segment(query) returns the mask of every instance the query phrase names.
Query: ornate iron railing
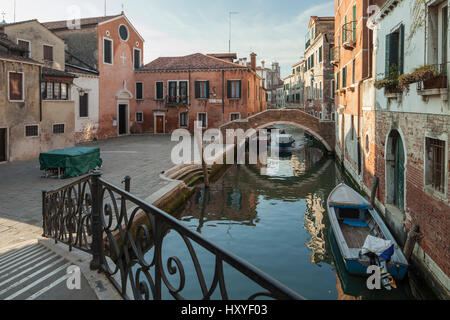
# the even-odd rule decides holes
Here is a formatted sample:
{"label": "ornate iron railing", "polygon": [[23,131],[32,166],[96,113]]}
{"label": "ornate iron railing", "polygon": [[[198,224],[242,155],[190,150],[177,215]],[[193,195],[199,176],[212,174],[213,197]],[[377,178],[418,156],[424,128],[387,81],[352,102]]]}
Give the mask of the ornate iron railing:
{"label": "ornate iron railing", "polygon": [[[185,244],[188,258],[194,265],[195,274],[194,279],[199,285],[202,299],[209,300],[215,295],[225,300],[230,299],[224,271],[224,264],[228,265],[262,288],[247,298],[251,300],[261,297],[280,299],[303,299],[303,297],[247,262],[213,243],[196,232],[190,230],[173,217],[129,193],[103,180],[98,172],[58,190],[50,192],[43,192],[43,206],[44,236],[68,244],[70,248],[75,247],[91,253],[93,257],[91,264],[92,269],[104,272],[125,299],[162,299],[163,289],[176,299],[184,299],[183,291],[187,280],[184,265],[180,257],[173,256],[163,259],[163,240],[170,231],[179,235]],[[214,256],[214,267],[207,270],[213,273],[209,286],[194,246],[200,247]],[[176,285],[168,279],[175,276],[179,279]]]}

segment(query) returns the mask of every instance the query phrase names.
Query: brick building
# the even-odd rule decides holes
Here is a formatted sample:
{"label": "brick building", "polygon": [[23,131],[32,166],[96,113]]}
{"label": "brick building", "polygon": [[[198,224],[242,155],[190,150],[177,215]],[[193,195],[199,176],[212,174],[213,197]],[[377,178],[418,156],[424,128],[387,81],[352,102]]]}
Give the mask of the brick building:
{"label": "brick building", "polygon": [[136,112],[133,116],[136,120],[137,126],[133,129],[138,132],[169,133],[178,128],[185,128],[193,131],[195,120],[201,121],[204,128],[218,128],[221,124],[238,119],[243,119],[266,109],[266,94],[264,89],[261,85],[261,79],[256,72],[256,54],[251,54],[251,61],[249,66],[232,63],[227,57],[218,58],[212,55],[198,53],[181,57],[161,57],[144,66],[136,72],[136,85],[139,89],[136,95]]}
{"label": "brick building", "polygon": [[[448,1],[432,1],[427,6],[427,15],[423,18],[427,25],[417,29],[414,33],[410,31],[417,18],[410,17],[410,2],[405,0],[397,1],[388,0],[375,17],[379,24],[377,29],[376,68],[379,79],[392,77],[393,66],[401,74],[410,74],[424,65],[430,66],[436,71],[434,78],[409,84],[409,90],[394,90],[387,88],[375,91],[375,126],[369,134],[363,137],[366,141],[366,151],[369,156],[371,165],[375,164],[375,174],[381,179],[377,196],[378,202],[389,225],[401,242],[405,240],[406,234],[414,225],[418,225],[422,238],[415,247],[413,260],[423,271],[426,278],[438,295],[447,300],[450,296],[450,245],[449,158],[450,107],[448,97],[448,53],[450,49],[448,39]],[[420,46],[421,50],[411,50]]]}
{"label": "brick building", "polygon": [[[72,67],[76,67],[92,71],[98,72],[98,129],[96,136],[101,139],[120,135],[129,134],[134,123],[134,119],[136,100],[134,96],[135,90],[135,70],[140,68],[143,63],[143,54],[144,40],[128,19],[123,13],[118,15],[80,19],[79,23],[71,21],[60,21],[43,23],[66,42]],[[97,104],[96,99],[91,102]],[[94,104],[93,109],[97,109]]]}
{"label": "brick building", "polygon": [[37,157],[42,152],[73,146],[75,142],[73,137],[74,123],[74,102],[70,92],[75,76],[65,71],[64,41],[36,20],[30,20],[0,25],[0,57],[3,67],[0,73],[1,78],[0,113],[0,161],[19,161]]}
{"label": "brick building", "polygon": [[304,79],[306,104],[305,105],[306,111],[320,119],[331,119],[334,112],[334,95],[332,90],[333,84],[333,67],[330,63],[330,51],[334,44],[334,17],[322,17],[312,16],[309,21],[308,30],[306,37],[304,57],[305,57],[305,69],[303,77]]}

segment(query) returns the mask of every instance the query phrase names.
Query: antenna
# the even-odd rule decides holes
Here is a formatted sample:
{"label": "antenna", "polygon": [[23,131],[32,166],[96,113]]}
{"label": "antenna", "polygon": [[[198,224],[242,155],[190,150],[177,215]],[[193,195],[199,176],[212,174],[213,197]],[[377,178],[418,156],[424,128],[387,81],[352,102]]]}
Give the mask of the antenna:
{"label": "antenna", "polygon": [[122,2],[122,12],[120,13],[124,14],[124,4]]}
{"label": "antenna", "polygon": [[105,0],[104,3],[104,16],[106,16],[107,4],[107,0]]}
{"label": "antenna", "polygon": [[5,18],[6,13],[4,11],[0,14],[3,16],[3,20],[0,24],[5,24],[6,23]]}
{"label": "antenna", "polygon": [[229,53],[231,53],[231,19],[233,14],[238,14],[238,12],[229,12]]}
{"label": "antenna", "polygon": [[14,0],[14,22],[16,22],[16,0]]}

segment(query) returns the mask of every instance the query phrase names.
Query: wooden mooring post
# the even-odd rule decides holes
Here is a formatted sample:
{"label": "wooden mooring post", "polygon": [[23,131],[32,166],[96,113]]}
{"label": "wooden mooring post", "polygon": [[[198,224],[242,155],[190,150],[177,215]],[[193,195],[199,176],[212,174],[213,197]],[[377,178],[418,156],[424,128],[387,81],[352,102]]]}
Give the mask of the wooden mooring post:
{"label": "wooden mooring post", "polygon": [[419,225],[414,225],[413,227],[408,234],[406,242],[404,248],[403,252],[405,256],[405,258],[409,261],[415,246],[416,242],[422,237],[420,233],[419,232]]}
{"label": "wooden mooring post", "polygon": [[375,202],[376,194],[379,184],[379,178],[375,175],[373,180],[371,193],[370,202],[372,206],[375,206]]}

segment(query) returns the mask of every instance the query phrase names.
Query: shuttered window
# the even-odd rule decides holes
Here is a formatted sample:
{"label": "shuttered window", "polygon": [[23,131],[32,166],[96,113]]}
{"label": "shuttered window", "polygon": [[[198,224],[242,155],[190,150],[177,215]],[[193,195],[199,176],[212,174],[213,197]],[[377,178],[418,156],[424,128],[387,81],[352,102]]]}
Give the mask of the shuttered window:
{"label": "shuttered window", "polygon": [[205,113],[198,113],[198,122],[199,120],[202,124],[202,128],[207,128],[207,114]]}
{"label": "shuttered window", "polygon": [[143,122],[143,112],[136,112],[135,116],[136,118],[136,122],[141,123]]}
{"label": "shuttered window", "polygon": [[385,66],[385,77],[388,77],[393,70],[397,69],[399,74],[403,74],[404,70],[404,25],[402,24],[397,30],[387,35],[386,36]]}
{"label": "shuttered window", "polygon": [[319,55],[318,53],[319,57],[319,63],[323,62],[322,61],[322,56],[323,52],[322,54],[323,49],[322,45],[319,49]]}
{"label": "shuttered window", "polygon": [[31,51],[30,42],[28,41],[22,40],[18,40],[18,45],[22,47],[28,51],[27,57],[31,57]]}
{"label": "shuttered window", "polygon": [[186,81],[180,81],[179,86],[179,102],[183,103],[187,103],[188,99],[188,82]]}
{"label": "shuttered window", "polygon": [[356,41],[356,24],[357,26],[356,17],[356,3],[353,7],[353,18],[352,35],[352,40],[355,41]]}
{"label": "shuttered window", "polygon": [[89,98],[88,93],[85,93],[81,96],[79,96],[79,116],[82,117],[88,117],[89,115],[89,108],[88,104]]}
{"label": "shuttered window", "polygon": [[346,88],[347,86],[347,67],[344,67],[342,70],[342,88]]}
{"label": "shuttered window", "polygon": [[168,83],[168,93],[169,99],[168,97],[169,102],[177,102],[177,82],[173,81]]}
{"label": "shuttered window", "polygon": [[143,100],[143,83],[141,82],[136,82],[136,100]]}
{"label": "shuttered window", "polygon": [[227,83],[227,98],[230,99],[240,99],[241,97],[241,80],[228,80]]}
{"label": "shuttered window", "polygon": [[53,61],[53,46],[43,45],[43,52],[44,60],[49,61]]}
{"label": "shuttered window", "polygon": [[112,61],[113,54],[112,49],[113,51],[112,44],[112,40],[106,39],[104,39],[104,44],[103,48],[104,52],[103,53],[104,59],[104,63],[111,64],[113,63],[113,59]]}
{"label": "shuttered window", "polygon": [[156,82],[156,98],[157,100],[161,100],[164,99],[164,83],[162,82]]}
{"label": "shuttered window", "polygon": [[209,92],[209,81],[195,81],[195,98],[200,99],[206,99],[210,97]]}
{"label": "shuttered window", "polygon": [[23,74],[21,73],[10,72],[9,75],[9,100],[14,101],[20,101],[24,100],[23,91]]}

